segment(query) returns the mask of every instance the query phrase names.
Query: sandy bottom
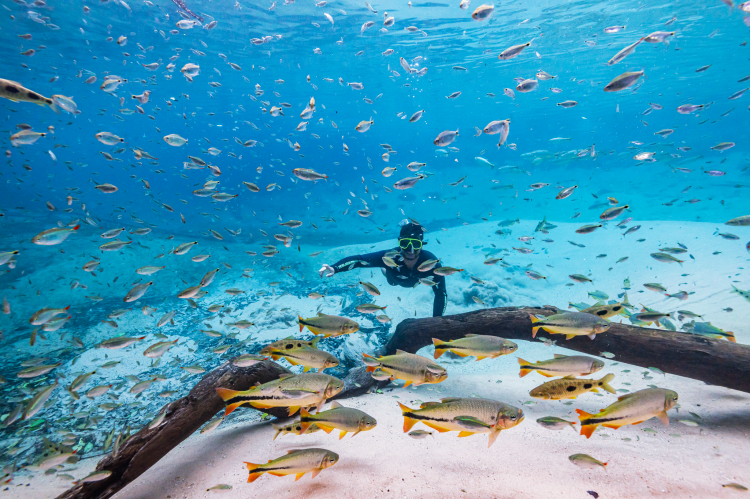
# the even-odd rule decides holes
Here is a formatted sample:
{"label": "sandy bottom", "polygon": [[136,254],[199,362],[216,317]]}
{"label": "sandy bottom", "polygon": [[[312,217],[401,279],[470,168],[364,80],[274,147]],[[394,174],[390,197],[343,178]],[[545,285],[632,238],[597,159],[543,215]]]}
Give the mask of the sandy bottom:
{"label": "sandy bottom", "polygon": [[[714,387],[682,377],[650,373],[645,369],[610,361],[595,377],[614,372],[613,388],[634,391],[652,385],[674,389],[680,394],[680,409],[670,411],[671,424],[667,427],[654,418],[638,426],[616,430],[600,429],[589,440],[570,429],[551,431],[536,424],[536,418],[551,415],[577,421],[574,409],[579,408],[592,412],[616,400],[614,395],[586,393],[569,405],[557,401],[539,401],[529,398],[528,391],[546,379],[534,373],[519,380],[516,356],[537,360],[551,357],[553,353],[572,353],[564,349],[520,341],[518,355],[483,361],[439,359],[449,370],[449,378],[441,384],[404,389],[400,387],[343,401],[344,406],[359,408],[377,418],[377,428],[339,441],[337,431],[299,436],[285,435],[274,441],[272,423],[226,425],[206,435],[194,435],[116,496],[120,499],[231,497],[315,498],[330,497],[475,497],[479,498],[588,497],[591,490],[603,498],[666,497],[670,498],[743,497],[741,493],[721,486],[734,481],[750,486],[748,435],[750,431],[750,394]],[[449,396],[493,398],[523,408],[526,418],[519,426],[502,433],[490,449],[485,434],[458,439],[455,432],[415,440],[402,432],[403,419],[396,401],[411,406]],[[284,454],[289,449],[320,447],[339,453],[340,461],[313,480],[309,474],[296,483],[293,477],[262,476],[252,484],[246,483],[248,473],[242,461],[261,463]],[[21,478],[3,497],[53,497],[67,488],[62,480],[32,480],[28,487]],[[606,469],[581,469],[570,463],[567,456],[582,452],[609,463]],[[75,476],[84,476],[96,464],[94,459],[80,463]],[[231,490],[206,491],[219,483],[233,486]],[[687,426],[678,420],[694,421],[698,426]],[[431,356],[431,346],[419,352]],[[418,423],[414,429],[430,429]]]}

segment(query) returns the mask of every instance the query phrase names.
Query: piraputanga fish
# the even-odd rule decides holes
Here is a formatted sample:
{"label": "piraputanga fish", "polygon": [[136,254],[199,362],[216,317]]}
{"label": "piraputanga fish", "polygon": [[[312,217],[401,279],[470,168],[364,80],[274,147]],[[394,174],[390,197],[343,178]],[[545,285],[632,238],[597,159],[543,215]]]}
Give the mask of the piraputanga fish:
{"label": "piraputanga fish", "polygon": [[577,312],[563,312],[543,318],[539,318],[530,314],[532,325],[532,337],[535,337],[541,327],[551,334],[564,334],[568,340],[576,336],[588,336],[593,340],[597,334],[605,333],[611,325],[608,321],[587,313]]}
{"label": "piraputanga fish", "polygon": [[217,393],[226,403],[225,417],[241,405],[246,403],[258,409],[265,409],[275,407],[287,407],[290,416],[294,414],[302,407],[321,407],[327,398],[331,398],[342,390],[344,386],[343,382],[335,377],[324,374],[305,373],[300,375],[283,375],[279,379],[268,382],[245,391],[237,391],[224,388],[217,388]]}
{"label": "piraputanga fish", "polygon": [[444,398],[439,402],[428,402],[421,404],[420,409],[412,409],[399,402],[404,420],[403,433],[409,432],[416,423],[420,422],[440,432],[459,431],[459,437],[465,437],[478,433],[489,433],[488,447],[492,445],[501,431],[509,429],[521,423],[524,419],[523,410],[498,401],[479,398]]}
{"label": "piraputanga fish", "polygon": [[299,317],[299,321],[300,333],[306,327],[316,335],[322,335],[326,338],[349,334],[356,332],[359,328],[359,324],[350,319],[333,315],[326,315],[319,312],[318,316],[306,319]]}
{"label": "piraputanga fish", "polygon": [[447,370],[443,367],[424,357],[399,350],[395,355],[383,356],[376,358],[367,354],[363,353],[363,360],[367,367],[367,372],[373,372],[377,369],[385,373],[389,374],[394,378],[406,381],[404,387],[414,384],[416,386],[426,383],[432,384],[444,381],[447,377]]}
{"label": "piraputanga fish", "polygon": [[514,342],[496,336],[468,334],[463,338],[446,342],[433,337],[433,343],[435,347],[434,359],[438,358],[448,350],[461,357],[476,356],[478,361],[487,358],[494,358],[504,355],[510,354],[516,351],[518,347]]}
{"label": "piraputanga fish", "polygon": [[564,376],[572,375],[577,376],[588,375],[598,371],[604,367],[604,362],[595,358],[584,356],[567,356],[559,354],[554,354],[554,358],[546,361],[538,361],[532,364],[519,357],[518,362],[520,366],[520,370],[519,377],[523,377],[533,371],[537,372],[547,377]]}
{"label": "piraputanga fish", "polygon": [[614,374],[609,373],[600,380],[586,379],[578,379],[573,376],[567,376],[561,379],[549,381],[535,388],[530,391],[530,397],[548,400],[574,399],[578,396],[589,391],[597,392],[600,388],[614,394],[615,390],[608,384],[614,377]]}
{"label": "piraputanga fish", "polygon": [[277,351],[271,351],[270,354],[273,360],[277,360],[283,356],[291,365],[300,365],[304,366],[303,372],[307,372],[312,369],[317,369],[319,373],[328,368],[339,366],[339,359],[327,352],[311,346],[304,345],[299,348],[289,349]]}
{"label": "piraputanga fish", "polygon": [[633,424],[639,424],[656,416],[663,424],[668,425],[669,421],[667,411],[676,405],[678,398],[678,394],[671,390],[659,388],[649,388],[618,397],[618,401],[595,414],[591,414],[576,408],[581,424],[581,434],[589,438],[600,424],[607,428],[618,429],[623,426]]}
{"label": "piraputanga fish", "polygon": [[309,414],[307,410],[301,408],[301,415],[300,422],[302,429],[301,433],[306,433],[310,426],[315,425],[326,432],[330,434],[333,429],[340,430],[339,440],[341,439],[349,432],[353,432],[353,436],[362,431],[367,431],[375,428],[377,422],[373,417],[357,409],[344,407],[335,400],[329,409],[315,414]]}
{"label": "piraputanga fish", "polygon": [[311,449],[289,450],[286,455],[273,460],[269,460],[267,464],[262,465],[245,462],[247,468],[250,472],[248,479],[248,483],[253,482],[264,473],[268,473],[277,476],[296,475],[295,481],[299,480],[306,473],[311,472],[314,479],[322,470],[334,465],[339,459],[338,455],[328,450],[316,448]]}

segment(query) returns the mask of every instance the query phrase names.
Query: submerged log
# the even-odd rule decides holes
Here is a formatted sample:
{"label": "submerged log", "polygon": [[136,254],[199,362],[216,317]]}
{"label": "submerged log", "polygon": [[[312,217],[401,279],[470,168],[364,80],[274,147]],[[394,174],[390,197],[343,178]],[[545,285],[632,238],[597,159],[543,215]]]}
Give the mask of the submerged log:
{"label": "submerged log", "polygon": [[[603,351],[615,354],[614,360],[647,368],[654,367],[666,372],[702,381],[708,384],[725,387],[750,393],[750,347],[720,339],[714,339],[694,334],[633,326],[613,322],[609,330],[592,340],[587,337],[579,336],[566,341],[563,335],[552,335],[541,329],[537,335],[556,339],[559,346],[584,353],[599,356]],[[385,354],[390,355],[399,350],[415,353],[421,348],[432,344],[432,337],[445,341],[462,338],[468,334],[492,335],[512,340],[516,339],[533,341],[530,313],[547,316],[558,312],[556,308],[503,307],[449,316],[405,320],[401,322],[385,348]]]}
{"label": "submerged log", "polygon": [[[56,499],[80,499],[109,498],[142,474],[224,408],[224,402],[216,393],[217,386],[240,391],[246,390],[258,383],[267,383],[290,371],[272,361],[265,361],[246,368],[239,368],[228,362],[206,374],[187,396],[165,405],[166,414],[163,422],[160,426],[150,429],[146,426],[126,441],[115,455],[110,454],[101,459],[96,467],[96,471],[112,471],[111,475],[104,480],[76,485],[62,494]],[[335,398],[345,398],[364,393],[375,382],[369,374],[363,375],[364,368],[352,369],[344,380],[345,388]],[[288,417],[286,408],[273,408],[262,411],[283,419]]]}

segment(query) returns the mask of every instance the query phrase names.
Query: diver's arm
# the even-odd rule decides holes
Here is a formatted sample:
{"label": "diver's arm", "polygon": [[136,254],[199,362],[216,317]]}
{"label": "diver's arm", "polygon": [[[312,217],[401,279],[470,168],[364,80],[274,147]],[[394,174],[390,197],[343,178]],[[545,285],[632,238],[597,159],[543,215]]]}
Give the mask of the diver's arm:
{"label": "diver's arm", "polygon": [[382,268],[386,267],[383,257],[387,251],[380,251],[362,255],[354,255],[343,259],[330,266],[325,263],[318,273],[322,276],[329,277],[337,273],[351,270],[357,268],[373,268],[375,267]]}
{"label": "diver's arm", "polygon": [[445,278],[444,276],[438,276],[433,274],[433,280],[438,284],[432,287],[435,294],[433,306],[433,317],[443,316],[446,307],[447,297],[447,292]]}

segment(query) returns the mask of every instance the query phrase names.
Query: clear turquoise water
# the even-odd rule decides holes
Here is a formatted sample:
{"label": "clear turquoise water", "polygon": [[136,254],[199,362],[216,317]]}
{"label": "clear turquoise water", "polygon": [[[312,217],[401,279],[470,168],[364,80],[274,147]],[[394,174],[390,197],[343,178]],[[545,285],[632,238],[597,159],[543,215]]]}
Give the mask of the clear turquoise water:
{"label": "clear turquoise water", "polygon": [[[221,289],[242,284],[241,269],[251,267],[263,270],[252,291],[277,292],[267,283],[281,280],[278,294],[301,296],[317,288],[317,262],[304,255],[323,248],[395,239],[398,222],[408,216],[433,229],[509,219],[561,222],[597,223],[611,196],[630,207],[631,226],[645,221],[710,222],[748,242],[747,229],[721,226],[729,219],[748,214],[748,93],[730,101],[729,97],[750,85],[748,59],[748,15],[719,2],[514,2],[498,4],[490,20],[476,22],[458,4],[375,2],[376,15],[360,3],[334,1],[321,8],[306,0],[269,10],[270,3],[195,2],[187,6],[216,27],[179,30],[180,10],[174,3],[89,3],[90,12],[61,1],[38,6],[6,2],[2,8],[0,76],[47,96],[58,94],[73,97],[81,113],[56,115],[50,109],[0,99],[0,136],[7,153],[1,179],[2,251],[19,250],[14,269],[3,266],[0,284],[14,311],[0,320],[7,347],[2,358],[6,400],[0,412],[6,414],[29,394],[15,377],[19,358],[45,356],[64,361],[70,373],[78,372],[72,359],[102,360],[90,351],[106,334],[99,325],[140,278],[132,270],[143,265],[165,265],[155,257],[188,240],[200,241],[189,255],[212,254],[215,259],[203,265],[170,264],[141,303],[160,309],[149,321],[178,306],[184,321],[170,331],[203,347],[216,346],[193,329],[208,316],[174,297],[222,261]],[[30,350],[28,317],[39,308],[72,305],[68,335]],[[101,232],[117,227],[154,229],[147,236],[120,236],[135,241],[119,253],[100,252]],[[82,224],[63,246],[34,246],[29,239],[51,226]],[[658,30],[676,31],[669,44],[642,43],[624,61],[609,67],[606,62],[624,47]],[[540,69],[556,77],[529,93],[504,94],[517,77],[532,78]],[[512,120],[506,146],[497,148],[497,136],[475,135],[475,129],[502,118]],[[9,138],[22,122],[49,134],[31,145],[12,147]],[[622,72],[644,70],[645,74],[635,86],[617,93],[604,93],[603,87]],[[414,175],[405,168],[412,161],[424,162],[425,178],[409,191],[392,190],[393,182]],[[239,196],[223,203],[191,194],[209,180],[219,180],[217,190]],[[271,236],[286,233],[278,221],[303,220],[289,250]],[[310,168],[329,176],[325,182],[308,183],[293,176],[294,168]],[[220,168],[221,174],[182,168],[190,154]],[[31,428],[19,426],[3,430],[4,446],[13,447]],[[123,320],[116,332],[136,335],[146,327],[140,317]],[[299,116],[312,96],[317,105],[306,131],[298,132]],[[441,131],[458,129],[461,135],[446,149],[432,144]],[[128,79],[112,95],[99,89],[107,74]],[[532,44],[512,60],[497,60],[499,52],[529,40]],[[104,146],[94,136],[103,130],[124,138],[121,146]],[[93,257],[101,258],[104,275],[95,278],[81,269]],[[277,245],[282,253],[271,261],[243,252],[261,253],[265,244]],[[274,324],[294,324],[294,311],[275,311],[271,314]],[[199,64],[201,72],[190,83],[179,71],[187,63]],[[424,76],[406,75],[398,58],[428,71]],[[162,137],[176,133],[189,140],[183,147],[169,147]],[[254,296],[227,302],[236,309],[266,299]],[[676,111],[682,104],[705,104],[705,108],[686,116]],[[130,95],[152,92],[141,114]],[[569,199],[554,200],[559,187],[579,186]],[[263,111],[284,102],[292,105],[276,118]],[[104,195],[94,187],[100,182],[118,186],[118,192]],[[384,11],[395,17],[395,24],[381,33]],[[127,407],[116,413],[119,427],[129,424]],[[372,116],[374,125],[361,134],[354,127]],[[741,266],[735,280],[742,289],[750,288]],[[633,159],[641,152],[654,152],[654,163]],[[132,413],[134,428],[152,413]],[[410,124],[407,119],[417,110],[426,110],[421,120]],[[52,374],[33,380],[31,387],[55,380]],[[724,152],[711,149],[722,141],[736,144]],[[176,384],[183,374],[174,365],[168,374]],[[136,159],[136,147],[159,159]],[[258,46],[250,39],[273,35],[274,39]],[[576,100],[579,105],[565,110],[556,103]],[[257,183],[261,192],[251,193],[242,182]],[[627,27],[611,35],[603,29],[620,24]],[[221,361],[214,357],[201,360],[210,369]],[[390,178],[380,174],[386,166],[398,169]],[[361,82],[365,88],[353,91],[346,82]],[[663,139],[654,133],[666,129],[675,131]],[[373,212],[365,219],[355,212],[364,208]],[[388,163],[382,143],[393,147]],[[361,26],[370,20],[376,24],[361,34]],[[692,235],[675,231],[670,241]],[[259,142],[254,148],[239,144],[251,139]],[[141,65],[161,62],[154,72]],[[209,146],[222,150],[216,157],[207,152]],[[564,296],[561,301],[579,301],[583,297]],[[550,186],[530,190],[537,181]],[[595,154],[579,154],[595,145]],[[65,411],[76,405],[65,398]],[[338,294],[350,292],[339,282]],[[709,277],[711,262],[701,267]],[[286,141],[301,145],[295,152]],[[456,247],[475,243],[462,239]],[[71,410],[89,410],[83,403]]]}

